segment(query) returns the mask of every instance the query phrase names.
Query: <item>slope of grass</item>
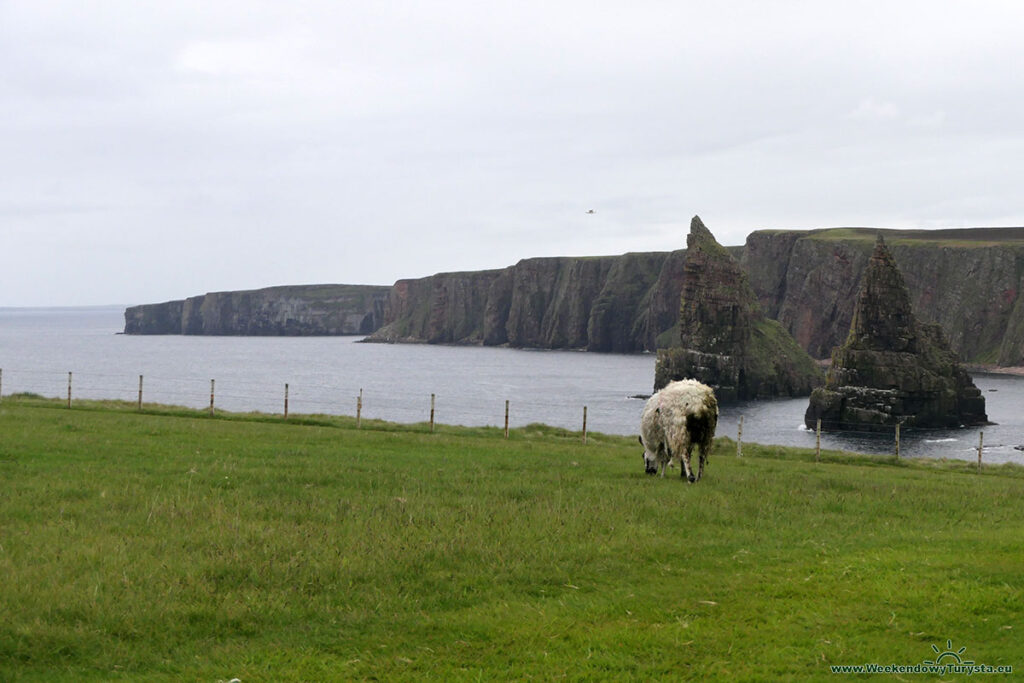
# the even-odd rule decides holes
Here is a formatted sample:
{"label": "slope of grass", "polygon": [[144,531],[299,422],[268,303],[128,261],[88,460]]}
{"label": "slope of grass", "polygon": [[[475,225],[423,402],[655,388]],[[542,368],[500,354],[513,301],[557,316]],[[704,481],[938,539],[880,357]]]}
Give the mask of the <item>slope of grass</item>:
{"label": "slope of grass", "polygon": [[3,398],[0,416],[0,680],[443,680],[704,678],[726,680],[830,679],[830,664],[918,664],[949,640],[977,663],[1024,666],[1021,571],[1024,562],[1024,480],[1018,467],[973,470],[962,464],[912,464],[832,453],[816,464],[810,452],[745,444],[741,460],[729,440],[721,440],[701,483],[690,487],[675,477],[647,478],[634,440],[593,434],[586,446],[571,432],[531,424],[504,440],[499,430],[389,426],[358,430],[346,418],[311,417],[292,424],[267,415],[215,419],[169,408],[143,415],[110,403],[62,409],[52,402]]}

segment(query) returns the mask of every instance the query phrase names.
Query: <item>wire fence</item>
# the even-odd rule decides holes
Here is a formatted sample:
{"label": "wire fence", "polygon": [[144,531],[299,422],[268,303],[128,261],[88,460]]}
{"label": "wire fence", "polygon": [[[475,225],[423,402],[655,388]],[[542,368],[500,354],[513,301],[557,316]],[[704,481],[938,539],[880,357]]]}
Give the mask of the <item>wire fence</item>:
{"label": "wire fence", "polygon": [[[29,394],[66,401],[69,408],[82,399],[123,401],[136,404],[140,410],[157,405],[169,405],[198,410],[265,413],[285,418],[299,414],[343,416],[405,424],[428,423],[432,426],[443,422],[468,426],[492,426],[508,428],[538,422],[580,431],[586,440],[589,405],[568,405],[554,398],[531,398],[528,406],[516,406],[515,402],[492,391],[492,398],[484,400],[432,393],[416,396],[388,387],[361,387],[328,381],[272,382],[235,377],[223,378],[187,378],[145,374],[134,376],[70,371],[66,372],[23,370],[0,369],[0,398],[17,394]],[[613,427],[620,422],[606,412],[604,423]]]}
{"label": "wire fence", "polygon": [[[621,399],[642,397],[596,397],[586,403],[574,403],[555,396],[511,399],[502,395],[499,387],[487,387],[486,398],[437,393],[411,395],[397,386],[359,387],[331,377],[305,378],[298,382],[256,380],[235,373],[223,378],[181,377],[22,369],[0,369],[0,398],[23,392],[63,400],[70,406],[78,399],[118,400],[137,404],[139,409],[155,405],[171,405],[199,410],[264,413],[286,417],[297,414],[347,416],[362,420],[380,420],[403,424],[429,423],[432,430],[437,423],[501,427],[519,427],[536,422],[581,432],[585,442],[588,430],[620,434],[636,433],[642,400],[624,407]],[[841,431],[824,430],[819,422],[816,429],[802,428],[815,434],[816,455],[820,458],[822,439],[842,433],[845,450],[902,457],[901,442],[944,433],[948,430],[845,423]],[[736,438],[737,454],[742,457],[744,417],[741,413],[735,428],[720,418],[718,435]],[[984,449],[984,431],[978,431],[977,458],[980,466]],[[861,447],[848,448],[849,443],[859,441]]]}
{"label": "wire fence", "polygon": [[[835,450],[874,455],[888,455],[898,460],[909,456],[907,450],[913,451],[909,457],[920,457],[920,445],[950,442],[958,444],[957,452],[944,454],[958,460],[972,460],[976,458],[978,467],[982,466],[986,443],[984,430],[980,425],[970,429],[908,426],[902,423],[887,424],[845,421],[829,424],[827,429],[821,420],[817,420],[813,427],[801,426],[800,431],[814,438],[812,447],[815,451],[815,459],[820,460],[822,450]],[[736,441],[736,454],[741,457],[744,440],[744,415],[739,415],[733,429]],[[1003,457],[996,460],[1012,463],[1020,459]],[[969,444],[973,435],[976,444],[964,449],[965,442]],[[993,447],[1004,449],[1001,444]],[[1015,450],[1024,450],[1019,445]]]}

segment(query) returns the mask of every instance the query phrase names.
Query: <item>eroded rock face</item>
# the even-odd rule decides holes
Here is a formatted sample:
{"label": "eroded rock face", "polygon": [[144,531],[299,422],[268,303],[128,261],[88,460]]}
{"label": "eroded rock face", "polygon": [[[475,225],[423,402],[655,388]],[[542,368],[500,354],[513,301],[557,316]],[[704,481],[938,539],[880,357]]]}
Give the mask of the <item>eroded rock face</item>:
{"label": "eroded rock face", "polygon": [[519,263],[513,269],[513,292],[506,327],[510,344],[517,347],[566,348],[585,348],[588,343],[588,324],[591,311],[616,257],[596,257],[592,258],[547,258],[529,259]]}
{"label": "eroded rock face", "polygon": [[[352,295],[361,288],[341,285],[278,287],[242,292],[220,292],[164,303],[127,308],[124,331],[131,334],[367,334],[379,330],[374,340],[560,348],[570,347],[601,351],[646,351],[677,346],[680,338],[679,316],[686,250],[593,258],[527,259],[501,270],[441,274],[396,282],[394,286],[362,288],[376,293],[369,307]],[[1024,366],[1024,228],[981,228],[933,231],[883,230],[892,254],[903,275],[915,312],[941,325],[954,351],[969,362]],[[845,340],[877,230],[845,228],[804,231],[780,230],[753,232],[744,247],[726,247],[740,262],[766,316],[777,320],[813,358],[826,358]],[[324,286],[341,293],[334,304],[323,299]]]}
{"label": "eroded rock face", "polygon": [[490,293],[504,273],[500,269],[458,273],[445,273],[425,278],[398,280],[391,289],[383,317],[384,325],[372,333],[370,341],[396,343],[478,344],[494,332],[488,327],[485,313],[490,302]]}
{"label": "eroded rock face", "polygon": [[881,230],[861,228],[837,228],[806,231],[757,231],[748,236],[742,262],[767,315],[778,320],[814,358],[828,358],[834,348],[842,344],[849,331],[855,303],[877,234],[883,234],[891,255],[901,271],[917,316],[941,324],[954,352],[967,361],[1007,366],[1024,365],[1024,228],[983,228],[936,230]]}
{"label": "eroded rock face", "polygon": [[125,334],[248,335],[282,336],[349,335],[368,334],[378,327],[383,316],[385,300],[391,288],[380,286],[326,284],[273,287],[256,290],[215,292],[170,302],[129,307],[125,312]]}
{"label": "eroded rock face", "polygon": [[696,215],[691,222],[684,267],[677,347],[659,351],[656,367],[655,391],[676,379],[694,378],[712,386],[722,401],[806,395],[824,379],[813,361],[778,323],[766,317],[739,263],[728,250],[720,245]]}
{"label": "eroded rock face", "polygon": [[[665,254],[635,253],[616,258],[604,279],[604,283],[598,296],[591,304],[587,326],[587,349],[592,351],[611,352],[633,352],[655,348],[657,334],[672,325],[674,321],[661,322],[651,319],[654,309],[651,299],[657,295],[662,272],[668,259]],[[665,328],[657,329],[658,324],[665,324]]]}
{"label": "eroded rock face", "polygon": [[524,348],[571,348],[610,352],[634,352],[654,349],[658,335],[673,324],[677,315],[680,281],[672,276],[671,262],[681,262],[673,253],[630,253],[619,256],[531,258],[500,270],[459,273],[443,273],[413,280],[399,280],[393,287],[384,316],[384,324],[367,341],[502,345]]}
{"label": "eroded rock face", "polygon": [[884,240],[879,235],[863,276],[846,342],[832,353],[832,364],[825,386],[813,391],[805,417],[805,424],[813,429],[820,418],[824,429],[869,429],[901,424],[913,427],[952,427],[987,423],[983,397],[952,351],[939,325],[923,323],[916,318],[907,287]]}

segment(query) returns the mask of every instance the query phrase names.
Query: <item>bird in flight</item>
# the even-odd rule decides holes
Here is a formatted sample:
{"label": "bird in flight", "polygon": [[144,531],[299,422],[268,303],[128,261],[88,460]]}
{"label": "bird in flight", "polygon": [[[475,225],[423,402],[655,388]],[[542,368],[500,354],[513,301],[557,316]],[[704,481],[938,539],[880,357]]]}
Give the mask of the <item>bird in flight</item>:
{"label": "bird in flight", "polygon": [[589,209],[585,212],[588,214],[595,214],[597,210],[593,209]]}

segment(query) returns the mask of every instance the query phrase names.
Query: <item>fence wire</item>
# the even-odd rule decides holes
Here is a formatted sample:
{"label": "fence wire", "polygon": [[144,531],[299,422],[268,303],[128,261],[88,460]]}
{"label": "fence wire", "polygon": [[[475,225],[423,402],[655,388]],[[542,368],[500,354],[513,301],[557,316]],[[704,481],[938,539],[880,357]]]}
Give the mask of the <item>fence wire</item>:
{"label": "fence wire", "polygon": [[[70,394],[72,402],[79,399],[116,400],[135,403],[141,399],[143,406],[171,405],[200,410],[209,408],[212,390],[214,409],[234,412],[255,412],[284,415],[287,384],[287,411],[289,415],[318,414],[355,417],[358,411],[363,419],[376,419],[406,424],[430,421],[431,395],[411,395],[378,388],[323,381],[306,383],[254,381],[237,379],[193,378],[142,375],[140,388],[140,377],[72,371],[70,378]],[[437,392],[434,401],[435,422],[473,426],[504,426],[506,398],[496,396],[491,400],[470,402]],[[0,395],[29,394],[64,400],[69,396],[69,376],[67,372],[25,370],[5,368],[0,370]],[[515,402],[509,404],[509,420],[511,426],[522,426],[532,421],[543,421],[556,426],[578,429],[582,428],[583,404],[569,405],[555,397],[541,397],[529,401],[529,415],[543,414],[552,420],[524,420]],[[591,406],[589,420],[601,425],[600,412],[596,417]],[[357,407],[361,396],[361,410]]]}
{"label": "fence wire", "polygon": [[[406,424],[423,423],[431,420],[431,394],[413,395],[388,388],[355,385],[336,378],[321,376],[296,382],[283,378],[278,382],[232,377],[225,379],[142,374],[141,379],[141,401],[143,405],[171,405],[200,410],[208,409],[211,404],[211,379],[214,409],[235,412],[255,412],[277,415],[317,414],[356,417]],[[572,403],[555,396],[530,397],[526,407],[495,392],[493,399],[469,401],[457,396],[435,393],[433,404],[435,423],[501,427],[505,424],[506,401],[509,401],[509,427],[521,427],[534,421],[578,431],[584,428],[584,403]],[[134,403],[140,401],[140,376],[104,373],[58,371],[2,368],[0,372],[0,396],[25,393],[64,400],[70,396],[72,403],[77,399],[117,400]],[[841,434],[844,439],[860,439],[862,452],[894,454],[898,451],[895,426],[883,427],[866,423],[845,423],[842,430],[821,430],[822,449],[851,449],[831,442],[830,436]],[[587,430],[614,433],[636,433],[643,400],[632,401],[636,418],[628,426],[611,422],[601,409],[603,398],[596,398],[588,404]],[[949,431],[900,425],[899,440],[909,442]],[[739,432],[728,433],[725,421],[720,419],[718,434],[742,441]],[[812,437],[815,430],[804,428]],[[287,411],[285,406],[287,384]]]}

